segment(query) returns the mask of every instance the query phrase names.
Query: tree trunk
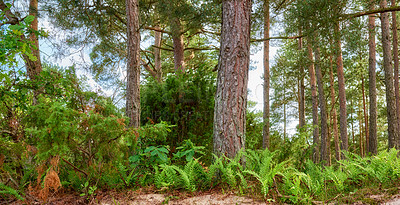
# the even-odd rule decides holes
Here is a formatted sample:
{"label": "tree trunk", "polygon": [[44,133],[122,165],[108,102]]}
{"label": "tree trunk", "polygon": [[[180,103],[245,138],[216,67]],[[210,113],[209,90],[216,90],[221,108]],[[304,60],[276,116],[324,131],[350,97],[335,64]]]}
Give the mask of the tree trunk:
{"label": "tree trunk", "polygon": [[332,109],[331,110],[331,122],[333,131],[335,147],[335,152],[336,160],[340,160],[341,158],[340,153],[339,138],[337,124],[337,115],[335,105],[335,95],[334,82],[333,69],[332,56],[330,56],[330,92]]}
{"label": "tree trunk", "polygon": [[313,55],[311,46],[309,41],[307,46],[308,52],[308,56],[310,63],[309,68],[310,82],[312,98],[312,102],[313,130],[313,147],[314,145],[313,153],[313,157],[312,157],[314,162],[317,163],[319,162],[319,141],[318,112],[318,103],[317,94],[316,79],[314,67]]}
{"label": "tree trunk", "polygon": [[[396,11],[392,11],[392,21],[393,49],[394,72],[394,83],[395,91],[397,118],[398,125],[398,129],[400,129],[400,105],[399,76],[399,63],[398,44],[397,25]],[[392,7],[397,5],[395,0],[391,0]],[[400,146],[400,138],[398,138],[396,144],[397,142],[397,146]]]}
{"label": "tree trunk", "polygon": [[[155,43],[154,54],[154,68],[156,76],[155,76],[157,81],[160,82],[162,82],[162,77],[161,60],[161,51],[160,47],[161,47],[162,36],[162,32],[156,31],[154,31],[155,40],[154,45]],[[158,27],[157,27],[155,28],[160,28]]]}
{"label": "tree trunk", "polygon": [[[299,126],[300,130],[304,127],[306,123],[305,118],[305,94],[304,75],[304,66],[300,63],[299,62],[300,68],[300,82],[299,89],[300,87],[299,100]],[[302,38],[299,38],[298,43],[298,48],[300,52],[303,48]],[[302,34],[302,31],[303,30],[299,29],[299,36],[303,35]]]}
{"label": "tree trunk", "polygon": [[[33,33],[33,32],[29,34],[29,38],[32,43],[36,48],[37,49],[31,49],[33,54],[37,59],[36,61],[30,60],[28,56],[24,55],[23,57],[25,61],[27,67],[27,71],[29,78],[33,80],[36,79],[36,76],[39,75],[42,70],[42,67],[40,58],[39,43],[38,38],[35,33]],[[38,17],[37,19],[38,13],[38,1],[36,0],[30,0],[29,13],[29,15],[31,15],[35,17],[31,25],[31,28],[36,31],[38,30]]]}
{"label": "tree trunk", "polygon": [[335,34],[336,54],[336,58],[337,70],[338,80],[339,94],[340,116],[340,126],[341,146],[341,150],[348,150],[348,145],[347,124],[347,118],[346,103],[345,82],[343,64],[341,45],[340,34],[340,29],[339,22],[336,22],[335,27],[336,36]]}
{"label": "tree trunk", "polygon": [[185,71],[184,52],[184,44],[182,26],[180,20],[177,18],[173,18],[170,23],[171,23],[171,31],[174,49],[174,64],[175,72],[180,71],[180,72],[184,72]]}
{"label": "tree trunk", "polygon": [[359,119],[358,118],[359,122],[359,142],[360,156],[363,157],[364,157],[363,140],[364,133],[363,120],[361,106],[361,102],[359,102],[359,109],[358,113]]}
{"label": "tree trunk", "polygon": [[365,155],[364,156],[368,153],[367,152],[366,150],[368,146],[369,148],[369,136],[368,121],[368,117],[366,107],[365,90],[364,80],[364,76],[362,76],[362,86],[363,108],[364,121],[365,135],[365,148],[363,150]]}
{"label": "tree trunk", "polygon": [[[376,85],[376,54],[375,31],[375,18],[374,14],[368,15],[369,43],[368,42],[369,50],[369,100],[370,98],[369,109],[369,143],[368,141],[369,146],[367,148],[367,152],[373,154],[377,154],[377,108]],[[370,9],[374,9],[373,3],[372,1]]]}
{"label": "tree trunk", "polygon": [[250,28],[251,0],[224,0],[222,3],[222,24],[220,56],[217,83],[217,89],[215,99],[213,139],[214,141],[214,153],[218,156],[225,154],[228,158],[233,158],[239,150],[245,147],[245,136],[247,97],[248,74],[250,57]]}
{"label": "tree trunk", "polygon": [[329,160],[327,152],[327,141],[328,137],[327,114],[326,103],[323,85],[323,78],[321,70],[320,57],[320,49],[316,47],[315,52],[315,62],[316,60],[315,67],[316,75],[318,87],[319,104],[320,108],[321,122],[321,139],[320,154],[321,158],[320,159],[321,161],[325,161],[325,163],[329,163]]}
{"label": "tree trunk", "polygon": [[[265,40],[267,41],[264,41],[264,84],[263,89],[264,89],[263,93],[264,93],[263,121],[263,148],[269,148],[270,142],[270,134],[269,130],[270,124],[269,120],[270,118],[269,94],[270,83],[269,64],[269,40]],[[270,21],[269,10],[269,0],[265,0],[264,3],[264,38],[267,39],[269,38]]]}
{"label": "tree trunk", "polygon": [[[30,33],[28,37],[32,44],[35,48],[31,48],[32,54],[32,55],[36,57],[36,60],[31,60],[27,55],[23,54],[22,56],[24,60],[26,66],[27,72],[28,75],[31,80],[35,80],[37,75],[39,75],[42,70],[42,66],[40,56],[39,46],[39,42],[38,38],[34,32]],[[30,26],[32,30],[38,31],[38,0],[30,0],[29,11],[29,15],[31,15],[35,17]],[[40,88],[38,89],[33,91],[33,105],[37,105],[37,96],[38,96],[40,92]]]}
{"label": "tree trunk", "polygon": [[[385,76],[386,94],[387,108],[388,130],[388,142],[389,148],[397,147],[398,131],[397,114],[395,93],[394,86],[393,72],[391,51],[390,38],[389,17],[389,13],[382,13],[381,16],[382,41],[383,55],[383,64]],[[382,0],[380,4],[381,8],[387,8],[387,0]]]}
{"label": "tree trunk", "polygon": [[126,0],[127,24],[128,51],[127,62],[127,76],[126,111],[126,116],[130,119],[129,126],[132,127],[140,127],[140,58],[139,54],[140,48],[139,18],[139,9],[138,0]]}

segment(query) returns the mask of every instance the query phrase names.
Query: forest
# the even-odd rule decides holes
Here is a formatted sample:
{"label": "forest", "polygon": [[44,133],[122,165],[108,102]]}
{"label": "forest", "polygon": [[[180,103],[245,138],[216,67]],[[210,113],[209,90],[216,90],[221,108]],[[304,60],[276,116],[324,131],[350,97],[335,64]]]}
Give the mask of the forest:
{"label": "forest", "polygon": [[[250,204],[365,204],[400,203],[400,109],[399,58],[400,7],[395,0],[92,0],[0,0],[0,204],[133,204],[136,198],[146,194],[159,194],[163,199],[147,204],[194,204],[183,200],[212,195],[240,197],[221,204],[246,204],[239,199],[251,200]],[[249,74],[254,69],[262,69],[262,102],[250,101]],[[262,68],[252,58],[257,53],[262,54]]]}

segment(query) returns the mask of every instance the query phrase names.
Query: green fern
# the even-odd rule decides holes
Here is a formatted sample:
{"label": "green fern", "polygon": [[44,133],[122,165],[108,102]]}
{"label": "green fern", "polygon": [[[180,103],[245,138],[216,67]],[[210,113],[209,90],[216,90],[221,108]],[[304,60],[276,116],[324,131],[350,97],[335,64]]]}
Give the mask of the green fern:
{"label": "green fern", "polygon": [[284,166],[286,163],[286,161],[275,165],[273,162],[273,159],[274,153],[272,153],[266,149],[258,156],[254,153],[250,153],[248,156],[252,156],[251,160],[254,170],[245,169],[243,172],[248,174],[254,177],[260,182],[261,186],[261,191],[265,198],[269,191],[269,190],[272,185],[274,181],[275,176],[280,175],[282,175],[282,171],[284,170]]}
{"label": "green fern", "polygon": [[18,199],[23,201],[24,200],[22,196],[18,193],[18,191],[12,188],[7,186],[2,183],[0,183],[0,195],[10,195],[17,198]]}

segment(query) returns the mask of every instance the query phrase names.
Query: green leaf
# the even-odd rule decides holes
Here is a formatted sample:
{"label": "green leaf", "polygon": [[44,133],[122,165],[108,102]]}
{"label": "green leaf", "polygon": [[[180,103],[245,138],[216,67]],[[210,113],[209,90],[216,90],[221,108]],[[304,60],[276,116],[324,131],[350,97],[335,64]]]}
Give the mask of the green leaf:
{"label": "green leaf", "polygon": [[24,20],[24,21],[26,24],[30,24],[34,21],[35,17],[32,15],[28,15]]}

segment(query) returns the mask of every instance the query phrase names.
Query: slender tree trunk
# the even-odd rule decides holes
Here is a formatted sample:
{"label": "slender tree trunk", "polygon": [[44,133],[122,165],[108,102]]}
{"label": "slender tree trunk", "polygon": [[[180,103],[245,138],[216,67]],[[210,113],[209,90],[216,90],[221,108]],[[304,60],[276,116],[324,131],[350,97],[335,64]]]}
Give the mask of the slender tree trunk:
{"label": "slender tree trunk", "polygon": [[330,56],[330,92],[332,109],[331,110],[331,122],[333,131],[335,147],[335,152],[336,160],[340,160],[341,158],[340,153],[339,138],[337,124],[337,115],[335,105],[335,93],[334,84],[333,67],[332,56]]}
{"label": "slender tree trunk", "polygon": [[362,76],[362,88],[363,106],[364,123],[365,133],[365,149],[363,149],[364,151],[364,157],[367,153],[366,149],[369,147],[369,134],[368,121],[368,117],[366,107],[366,100],[365,93],[364,76]]}
{"label": "slender tree trunk", "polygon": [[327,152],[327,141],[328,137],[327,114],[326,103],[323,85],[323,78],[321,70],[320,57],[320,49],[317,47],[315,50],[315,69],[318,87],[319,104],[320,108],[321,122],[321,144],[320,151],[321,161],[325,161],[327,164],[329,160]]}
{"label": "slender tree trunk", "polygon": [[140,127],[140,58],[139,54],[140,48],[139,18],[139,9],[138,0],[126,0],[127,24],[128,51],[127,62],[127,78],[126,111],[126,116],[130,119],[129,124],[130,127]]}
{"label": "slender tree trunk", "polygon": [[[28,75],[31,80],[35,80],[37,76],[41,73],[42,69],[41,59],[40,58],[39,41],[38,37],[34,32],[30,33],[28,37],[32,44],[35,48],[32,48],[32,55],[37,59],[35,60],[31,60],[26,54],[22,55],[23,58],[26,66],[27,72]],[[35,17],[33,21],[30,26],[32,30],[38,31],[38,0],[30,0],[29,11],[29,15],[31,15]],[[38,89],[33,91],[33,105],[37,105],[37,97],[39,94],[41,89],[40,88]]]}
{"label": "slender tree trunk", "polygon": [[[154,63],[156,76],[156,80],[159,82],[162,82],[162,77],[161,60],[161,48],[160,50],[162,39],[162,32],[156,31],[154,31],[155,40],[154,45],[155,43],[154,54]],[[159,28],[158,26],[155,28]]]}
{"label": "slender tree trunk", "polygon": [[185,71],[184,52],[184,44],[182,26],[180,20],[177,18],[173,18],[170,23],[171,23],[171,30],[173,43],[174,49],[174,67],[176,72],[179,71],[183,72]]}
{"label": "slender tree trunk", "polygon": [[[29,36],[30,41],[31,41],[36,48],[37,49],[32,49],[32,54],[38,59],[34,61],[30,60],[28,56],[24,55],[24,59],[27,67],[27,72],[30,79],[36,79],[36,76],[39,75],[42,70],[42,67],[40,58],[39,43],[38,38],[35,33],[30,33]],[[38,17],[37,19],[38,13],[38,1],[36,0],[30,0],[29,13],[31,15],[35,17],[31,25],[31,28],[36,31],[38,30]]]}
{"label": "slender tree trunk", "polygon": [[310,63],[309,68],[310,82],[312,98],[312,102],[313,130],[313,144],[314,148],[313,153],[313,161],[316,163],[320,162],[319,161],[319,141],[318,112],[318,100],[317,95],[316,78],[315,74],[312,49],[310,43],[309,41],[307,47],[308,52],[308,56]]}
{"label": "slender tree trunk", "polygon": [[233,158],[239,150],[245,147],[246,114],[247,100],[247,95],[248,75],[250,56],[250,28],[251,0],[222,0],[222,21],[220,59],[218,71],[217,88],[215,99],[213,139],[214,139],[214,153],[218,156],[225,154],[228,158]]}
{"label": "slender tree trunk", "polygon": [[347,125],[347,118],[346,103],[345,82],[343,64],[341,45],[340,34],[340,29],[339,22],[336,22],[335,27],[336,36],[335,34],[336,53],[336,58],[337,70],[338,80],[339,94],[340,116],[340,125],[341,145],[341,150],[348,150],[348,146]]}
{"label": "slender tree trunk", "polygon": [[[305,118],[305,94],[304,75],[304,66],[300,63],[299,62],[300,68],[300,82],[299,89],[300,87],[299,100],[299,126],[300,130],[304,127],[306,123]],[[302,38],[299,38],[298,43],[298,48],[300,52],[303,48],[303,45]],[[302,34],[302,30],[300,28],[299,30],[299,36],[303,35]]]}
{"label": "slender tree trunk", "polygon": [[[394,85],[395,89],[396,107],[397,115],[398,129],[400,129],[400,105],[399,76],[399,62],[398,43],[397,24],[397,20],[396,13],[394,10],[392,13],[392,21],[393,49],[394,70]],[[396,0],[391,0],[392,7],[397,5],[396,4]],[[400,148],[400,136],[397,140],[397,147]]]}
{"label": "slender tree trunk", "polygon": [[[397,114],[396,103],[393,74],[391,50],[390,39],[389,17],[389,13],[382,13],[381,16],[382,41],[383,55],[383,64],[385,76],[386,94],[387,108],[388,130],[388,142],[389,148],[397,147],[398,131]],[[381,8],[387,8],[387,0],[382,0],[380,4]]]}
{"label": "slender tree trunk", "polygon": [[[270,124],[269,120],[270,118],[269,94],[270,83],[269,64],[269,40],[265,40],[267,41],[264,41],[264,83],[263,90],[264,88],[263,94],[264,98],[263,117],[263,148],[269,148],[270,140],[270,134],[269,130]],[[269,0],[265,0],[264,3],[264,37],[265,39],[269,38],[270,21],[269,10]]]}
{"label": "slender tree trunk", "polygon": [[[369,140],[367,150],[368,154],[370,153],[374,155],[377,154],[377,108],[376,85],[376,54],[375,31],[375,18],[374,14],[368,15],[369,43],[368,42],[369,50],[369,100],[370,98],[369,107]],[[374,4],[372,0],[370,9],[374,9]]]}
{"label": "slender tree trunk", "polygon": [[364,133],[363,120],[361,108],[361,101],[359,104],[359,109],[358,113],[359,119],[359,125],[360,131],[359,138],[359,142],[360,156],[363,157],[364,157],[363,140]]}

